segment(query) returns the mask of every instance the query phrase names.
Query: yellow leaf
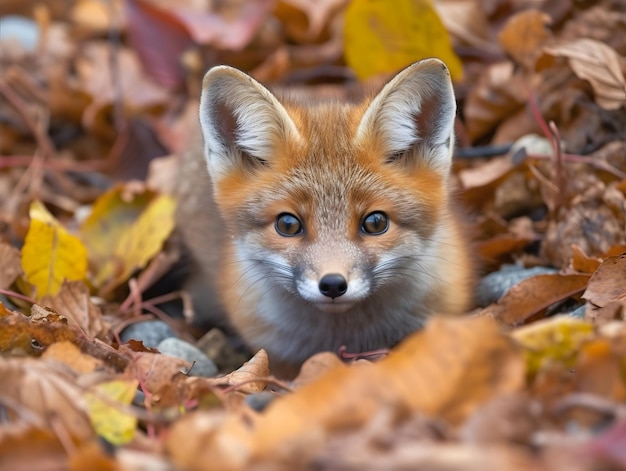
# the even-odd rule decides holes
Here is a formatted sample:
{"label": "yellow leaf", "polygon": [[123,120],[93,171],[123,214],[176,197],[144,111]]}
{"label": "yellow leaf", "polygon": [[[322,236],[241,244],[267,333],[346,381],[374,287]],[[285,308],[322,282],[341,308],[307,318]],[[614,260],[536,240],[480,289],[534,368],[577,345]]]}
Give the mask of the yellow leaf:
{"label": "yellow leaf", "polygon": [[138,385],[138,381],[124,381],[118,380],[102,383],[96,386],[96,393],[86,393],[88,414],[96,433],[114,445],[123,445],[133,440],[137,424],[137,418],[123,411],[124,407],[131,404]]}
{"label": "yellow leaf", "polygon": [[22,267],[25,273],[25,279],[36,287],[38,299],[49,295],[53,296],[57,294],[64,280],[72,281],[85,280],[87,272],[87,252],[81,241],[76,237],[68,233],[40,202],[34,201],[31,205],[29,213],[31,221],[22,250]]}
{"label": "yellow leaf", "polygon": [[94,277],[93,284],[106,292],[128,279],[135,270],[142,268],[160,251],[163,243],[173,230],[175,202],[171,197],[157,194],[143,188],[138,192],[129,191],[128,187],[121,185],[114,188],[98,199],[90,215],[81,226],[81,233],[89,250],[90,261]]}
{"label": "yellow leaf", "polygon": [[438,57],[446,63],[454,80],[462,79],[462,66],[458,57],[453,51],[448,34],[433,5],[432,0],[398,0],[391,2],[383,0],[353,0],[348,6],[345,17],[344,38],[344,45],[346,60],[360,79],[384,73],[392,73],[418,60],[430,57]]}
{"label": "yellow leaf", "polygon": [[527,373],[533,377],[541,368],[545,364],[552,362],[562,363],[569,367],[573,366],[578,356],[581,346],[593,337],[594,329],[592,323],[569,316],[555,316],[544,320],[538,321],[517,329],[512,333],[512,337],[520,343],[526,350]]}

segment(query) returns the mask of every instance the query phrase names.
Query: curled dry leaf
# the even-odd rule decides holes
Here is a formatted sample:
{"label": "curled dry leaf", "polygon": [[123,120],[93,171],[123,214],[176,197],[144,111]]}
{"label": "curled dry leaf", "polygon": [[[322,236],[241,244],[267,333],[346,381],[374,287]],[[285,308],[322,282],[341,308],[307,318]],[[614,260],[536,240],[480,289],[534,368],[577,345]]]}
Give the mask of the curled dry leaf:
{"label": "curled dry leaf", "polygon": [[467,128],[468,137],[473,142],[486,135],[504,122],[525,106],[526,96],[521,76],[514,74],[514,65],[509,62],[500,62],[487,67],[480,75],[478,81],[469,92],[463,111]]}
{"label": "curled dry leaf", "polygon": [[66,319],[52,311],[33,304],[32,315],[28,317],[19,312],[8,311],[0,302],[0,353],[7,356],[40,356],[48,346],[54,343],[67,340],[78,344],[78,334],[69,326]]}
{"label": "curled dry leaf", "polygon": [[79,348],[73,343],[66,341],[63,341],[54,343],[48,347],[42,355],[43,359],[51,361],[53,360],[68,366],[73,371],[77,374],[91,373],[97,369],[105,370],[105,366],[103,361],[81,352]]}
{"label": "curled dry leaf", "polygon": [[450,34],[456,40],[455,44],[466,44],[494,54],[498,53],[497,46],[489,40],[489,25],[483,2],[476,1],[454,0],[439,0],[434,4],[447,30]]}
{"label": "curled dry leaf", "polygon": [[325,374],[330,370],[343,363],[334,352],[322,352],[312,356],[304,362],[296,378],[292,382],[292,388],[297,389],[316,380]]}
{"label": "curled dry leaf", "polygon": [[257,379],[266,379],[269,375],[269,359],[265,350],[261,349],[247,362],[238,369],[225,376],[208,380],[215,385],[222,385],[237,386],[237,390],[246,393],[256,393],[264,390],[266,385],[266,381],[253,382]]}
{"label": "curled dry leaf", "polygon": [[609,257],[605,260],[602,263],[590,278],[588,286],[582,297],[597,307],[606,307],[609,303],[617,301],[626,304],[626,253],[621,255]]}
{"label": "curled dry leaf", "polygon": [[0,242],[0,289],[8,289],[11,285],[19,276],[23,274],[20,251],[6,243]]}
{"label": "curled dry leaf", "polygon": [[161,409],[172,407],[177,408],[186,400],[186,388],[184,384],[186,377],[181,371],[188,371],[191,367],[190,363],[182,359],[157,353],[139,352],[133,354],[133,358],[125,371],[126,376],[137,379],[142,388],[146,393],[146,403],[153,407]]}
{"label": "curled dry leaf", "polygon": [[[564,268],[568,266],[572,257],[571,245],[576,244],[589,256],[602,256],[613,246],[626,244],[626,233],[624,229],[626,222],[626,199],[622,193],[614,190],[611,186],[607,187],[600,181],[590,186],[581,194],[576,195],[568,206],[560,211],[556,218],[550,221],[542,245],[542,255],[555,266]],[[611,202],[609,207],[607,200]]]}
{"label": "curled dry leaf", "polygon": [[[626,358],[623,346],[626,337],[623,324],[620,324],[620,332],[611,338],[602,335],[585,343],[581,346],[575,366],[576,374],[574,387],[576,392],[589,394],[615,401],[621,405],[626,398],[626,385],[623,379],[622,366]],[[597,422],[592,425],[599,426],[606,415],[602,414],[598,414]]]}
{"label": "curled dry leaf", "polygon": [[517,13],[510,18],[498,36],[499,42],[504,51],[517,63],[521,65],[528,70],[532,70],[537,59],[541,52],[541,48],[551,37],[551,33],[548,27],[551,22],[550,16],[538,10],[528,9]]}
{"label": "curled dry leaf", "polygon": [[556,57],[565,57],[574,73],[581,79],[589,81],[593,89],[596,101],[601,107],[611,110],[618,109],[626,104],[626,81],[624,74],[623,60],[613,48],[602,42],[587,38],[582,38],[570,42],[544,47],[544,53]]}
{"label": "curled dry leaf", "polygon": [[76,61],[76,69],[78,76],[78,89],[84,92],[92,98],[91,104],[84,110],[83,123],[89,128],[94,125],[97,114],[106,106],[111,104],[124,97],[124,104],[130,112],[136,113],[154,106],[163,105],[170,98],[164,89],[148,78],[143,70],[135,52],[125,48],[116,51],[117,67],[125,73],[117,75],[112,68],[110,43],[104,42],[87,42],[81,50],[81,54]]}
{"label": "curled dry leaf", "polygon": [[[523,385],[524,369],[520,353],[510,340],[498,332],[496,324],[488,318],[470,318],[456,319],[434,318],[425,330],[410,337],[386,358],[375,364],[366,364],[354,369],[339,365],[320,378],[292,394],[273,401],[265,413],[255,418],[251,424],[239,417],[232,416],[216,429],[194,437],[198,441],[195,462],[190,469],[206,469],[201,463],[211,461],[213,465],[227,469],[244,469],[255,460],[268,458],[288,448],[292,454],[316,452],[316,447],[321,447],[326,436],[334,430],[362,426],[382,407],[392,407],[397,411],[432,414],[456,424],[468,417],[476,408],[495,394],[518,391]],[[190,425],[180,423],[171,431],[169,448],[176,462],[189,464],[189,460],[175,451],[178,433],[185,433]],[[232,446],[238,450],[233,454]]]}
{"label": "curled dry leaf", "polygon": [[280,0],[276,6],[275,13],[279,20],[285,25],[288,35],[300,42],[310,42],[316,40],[336,13],[342,9],[348,4],[348,0]]}
{"label": "curled dry leaf", "polygon": [[595,272],[602,262],[602,258],[588,256],[578,245],[574,244],[572,246],[572,261],[571,265],[573,270],[584,273],[588,273],[591,274]]}
{"label": "curled dry leaf", "polygon": [[60,426],[72,437],[80,441],[86,440],[93,437],[94,433],[86,413],[86,405],[81,391],[77,385],[75,376],[68,373],[68,369],[61,369],[53,362],[27,358],[0,358],[0,375],[3,379],[0,383],[0,392],[5,410],[9,418],[9,423],[24,422],[33,426],[54,429]]}
{"label": "curled dry leaf", "polygon": [[545,309],[554,304],[565,300],[571,296],[582,292],[587,285],[590,275],[586,274],[542,274],[524,280],[510,289],[497,303],[485,308],[481,313],[493,317],[500,322],[510,326],[525,324],[542,313]]}
{"label": "curled dry leaf", "polygon": [[0,429],[0,455],[2,459],[2,465],[3,469],[18,471],[53,469],[67,469],[68,460],[67,451],[58,435],[48,428],[38,427],[25,424],[11,424],[10,426],[5,423]]}
{"label": "curled dry leaf", "polygon": [[74,325],[78,328],[90,339],[103,336],[107,330],[100,309],[92,302],[88,288],[83,282],[66,282],[61,287],[60,291],[57,295],[46,300],[56,311],[62,313],[68,320],[70,325]]}

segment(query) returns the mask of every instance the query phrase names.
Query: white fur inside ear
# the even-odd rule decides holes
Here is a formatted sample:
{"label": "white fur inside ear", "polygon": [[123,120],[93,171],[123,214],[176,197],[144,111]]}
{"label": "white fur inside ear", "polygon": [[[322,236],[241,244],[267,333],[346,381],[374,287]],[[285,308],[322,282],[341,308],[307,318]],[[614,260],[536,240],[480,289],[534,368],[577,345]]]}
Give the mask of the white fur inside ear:
{"label": "white fur inside ear", "polygon": [[419,157],[425,160],[429,166],[445,171],[450,170],[456,107],[451,81],[447,69],[443,63],[436,59],[428,59],[414,64],[403,70],[390,81],[372,101],[361,119],[355,138],[356,142],[363,141],[366,136],[374,134],[378,136],[383,144],[383,151],[386,158],[415,148]]}
{"label": "white fur inside ear", "polygon": [[264,162],[271,160],[276,142],[281,139],[299,139],[299,134],[295,125],[284,108],[268,90],[246,74],[228,66],[218,66],[208,71],[203,82],[203,88],[200,103],[200,119],[205,145],[205,155],[211,174],[220,178],[241,163],[244,154]]}

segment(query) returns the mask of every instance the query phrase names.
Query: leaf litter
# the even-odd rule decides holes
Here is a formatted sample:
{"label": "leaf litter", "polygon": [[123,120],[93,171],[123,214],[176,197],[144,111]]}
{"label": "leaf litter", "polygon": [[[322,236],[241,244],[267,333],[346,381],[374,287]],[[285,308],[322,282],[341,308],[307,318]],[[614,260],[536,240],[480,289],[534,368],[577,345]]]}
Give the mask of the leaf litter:
{"label": "leaf litter", "polygon": [[[123,469],[295,469],[570,470],[626,469],[625,349],[626,263],[626,39],[622,32],[626,19],[619,0],[583,2],[443,0],[400,3],[396,9],[384,2],[278,0],[274,2],[134,0],[109,2],[79,0],[39,4],[8,1],[0,5],[0,318],[0,455],[10,469],[15,469]],[[506,267],[549,267],[559,272],[528,277],[486,306],[457,319],[437,316],[381,359],[342,361],[335,351],[310,357],[295,380],[285,383],[270,376],[265,352],[258,352],[249,362],[221,359],[218,364],[243,364],[213,379],[194,376],[192,363],[118,337],[123,327],[156,316],[182,337],[193,340],[202,334],[183,319],[168,318],[163,303],[180,303],[190,319],[187,296],[159,285],[179,259],[173,231],[177,160],[194,137],[195,111],[202,74],[210,64],[230,63],[273,85],[353,99],[406,64],[435,53],[452,67],[459,104],[457,156],[453,178],[473,226],[483,276]],[[233,348],[209,347],[223,355]]]}

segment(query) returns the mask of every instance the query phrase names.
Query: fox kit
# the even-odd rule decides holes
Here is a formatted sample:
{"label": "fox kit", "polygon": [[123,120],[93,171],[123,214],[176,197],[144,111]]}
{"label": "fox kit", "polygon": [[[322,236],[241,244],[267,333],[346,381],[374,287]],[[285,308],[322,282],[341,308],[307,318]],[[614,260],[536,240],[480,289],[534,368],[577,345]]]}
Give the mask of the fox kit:
{"label": "fox kit", "polygon": [[199,117],[204,143],[204,159],[190,154],[183,166],[184,191],[179,223],[186,243],[199,267],[189,286],[198,311],[224,315],[250,347],[267,349],[273,367],[294,368],[314,353],[346,346],[349,351],[360,352],[392,346],[422,325],[426,317],[435,312],[458,313],[467,308],[470,297],[471,266],[464,236],[451,207],[448,181],[452,157],[455,102],[448,70],[440,60],[430,59],[410,65],[389,82],[376,97],[356,106],[334,102],[309,103],[280,100],[248,75],[227,66],[213,67],[204,78]]}

